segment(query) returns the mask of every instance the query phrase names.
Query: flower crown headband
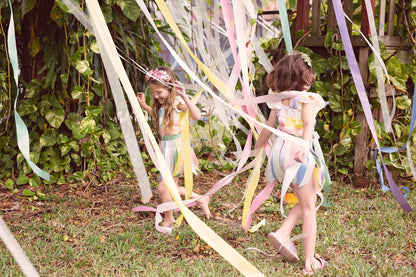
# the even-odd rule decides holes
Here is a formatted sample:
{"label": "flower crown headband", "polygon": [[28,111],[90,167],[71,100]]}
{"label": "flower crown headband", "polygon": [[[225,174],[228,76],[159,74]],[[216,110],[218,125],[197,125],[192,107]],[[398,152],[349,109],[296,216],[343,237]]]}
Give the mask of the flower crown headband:
{"label": "flower crown headband", "polygon": [[156,69],[154,69],[149,71],[148,72],[145,77],[146,82],[150,82],[149,81],[151,78],[161,82],[162,83],[170,82],[171,78],[168,74],[168,73],[162,70]]}
{"label": "flower crown headband", "polygon": [[308,54],[301,52],[295,51],[297,52],[291,52],[287,54],[290,55],[294,55],[299,54],[305,63],[311,68],[312,68],[312,63],[311,59],[308,55]]}

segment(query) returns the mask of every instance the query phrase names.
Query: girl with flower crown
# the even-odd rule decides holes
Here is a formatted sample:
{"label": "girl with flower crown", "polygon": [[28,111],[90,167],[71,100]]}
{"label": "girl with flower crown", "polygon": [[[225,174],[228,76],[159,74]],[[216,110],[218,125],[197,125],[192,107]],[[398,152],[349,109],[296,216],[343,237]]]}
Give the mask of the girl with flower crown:
{"label": "girl with flower crown", "polygon": [[[269,93],[291,92],[290,96],[275,103],[267,103],[271,110],[267,125],[274,128],[278,122],[278,130],[302,139],[308,151],[284,138],[277,137],[269,157],[266,172],[267,182],[282,181],[282,194],[286,191],[289,186],[294,190],[299,202],[290,211],[278,230],[267,235],[268,239],[284,258],[291,262],[299,262],[296,248],[290,239],[291,231],[302,218],[302,235],[304,244],[305,258],[304,275],[313,275],[314,271],[325,267],[329,264],[321,258],[315,258],[315,250],[317,226],[315,203],[317,199],[316,194],[323,196],[320,192],[324,182],[329,181],[329,176],[323,159],[312,150],[312,145],[317,146],[318,133],[314,132],[316,114],[326,105],[320,94],[307,92],[315,80],[316,74],[311,67],[311,59],[304,53],[293,51],[279,60],[267,77],[267,82],[269,89]],[[265,146],[272,134],[270,130],[263,128],[255,145],[255,150]]]}
{"label": "girl with flower crown", "polygon": [[[137,98],[142,108],[152,117],[153,121],[158,126],[161,139],[160,147],[171,172],[176,181],[177,177],[182,173],[183,163],[181,148],[181,136],[182,126],[180,120],[181,116],[189,110],[190,119],[199,120],[201,115],[198,108],[188,97],[185,91],[184,85],[177,80],[173,71],[169,67],[161,66],[149,71],[145,78],[153,97],[153,102],[152,107],[146,104],[144,92],[137,92]],[[200,198],[196,201],[202,209],[206,217],[210,219],[209,200],[209,196],[201,197],[197,193],[192,193],[191,198]],[[161,197],[162,203],[171,202],[172,198],[161,177],[159,181],[158,191]],[[175,220],[172,209],[164,213],[164,217],[162,225],[166,227],[172,227]],[[198,161],[192,150],[193,162],[193,169],[197,167]],[[179,192],[183,197],[185,194],[185,187],[178,187]]]}

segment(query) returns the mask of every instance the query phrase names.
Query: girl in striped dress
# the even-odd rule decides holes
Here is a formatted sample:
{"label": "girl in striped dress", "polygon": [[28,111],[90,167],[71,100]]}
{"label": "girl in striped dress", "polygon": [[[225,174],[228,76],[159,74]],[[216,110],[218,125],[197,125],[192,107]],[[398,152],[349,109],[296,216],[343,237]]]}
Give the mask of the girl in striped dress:
{"label": "girl in striped dress", "polygon": [[[199,120],[201,115],[198,108],[188,97],[185,91],[184,85],[177,80],[174,73],[169,67],[161,66],[149,71],[145,79],[152,93],[153,99],[152,107],[146,104],[144,93],[140,92],[137,93],[137,99],[142,107],[152,118],[158,125],[161,139],[160,147],[169,168],[176,182],[183,169],[183,163],[181,147],[181,134],[182,128],[181,119],[189,109],[190,118],[194,120]],[[158,189],[163,203],[171,202],[172,198],[162,179],[160,177]],[[209,196],[200,198],[197,202],[202,209],[206,217],[210,219],[209,200]],[[162,225],[166,227],[172,227],[175,220],[172,209],[164,213],[164,217]],[[193,168],[196,169],[198,165],[198,161],[193,151],[192,152]],[[185,194],[185,187],[178,187],[179,192],[183,197]],[[190,198],[198,198],[201,196],[193,192]]]}
{"label": "girl in striped dress", "polygon": [[[268,182],[282,181],[282,193],[286,182],[294,190],[299,202],[290,211],[278,230],[268,235],[268,239],[284,258],[291,262],[299,262],[296,248],[290,239],[291,231],[302,218],[302,235],[304,244],[305,256],[304,274],[312,276],[314,271],[326,267],[328,263],[320,258],[315,258],[315,250],[317,226],[316,219],[316,195],[322,195],[320,191],[324,181],[326,167],[321,157],[316,157],[313,151],[307,151],[296,143],[278,136],[273,145],[266,170],[266,178]],[[269,93],[293,92],[293,96],[281,100],[276,103],[267,103],[271,109],[267,125],[274,128],[278,122],[278,130],[302,139],[307,149],[312,149],[312,142],[318,138],[317,133],[314,134],[315,118],[319,110],[325,107],[325,102],[319,94],[307,92],[315,80],[317,74],[312,70],[310,58],[304,53],[293,51],[279,60],[267,77],[267,83],[270,89]],[[255,146],[255,150],[266,144],[271,136],[272,132],[263,127]],[[284,178],[286,174],[294,177]],[[293,173],[289,173],[291,169]]]}

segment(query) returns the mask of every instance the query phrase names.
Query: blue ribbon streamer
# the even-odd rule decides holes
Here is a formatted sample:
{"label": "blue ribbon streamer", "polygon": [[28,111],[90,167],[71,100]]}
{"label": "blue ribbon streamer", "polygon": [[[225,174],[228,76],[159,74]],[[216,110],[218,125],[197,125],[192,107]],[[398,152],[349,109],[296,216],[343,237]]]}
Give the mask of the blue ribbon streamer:
{"label": "blue ribbon streamer", "polygon": [[17,92],[16,97],[14,104],[14,115],[15,119],[17,140],[18,146],[21,152],[31,168],[38,175],[42,178],[49,181],[50,179],[49,173],[45,172],[30,160],[29,141],[29,135],[28,130],[24,122],[18,113],[16,107],[19,94],[18,82],[18,78],[20,71],[18,67],[18,63],[16,43],[15,34],[15,29],[11,1],[9,0],[10,12],[11,13],[7,39],[8,49],[9,55],[13,70],[14,74],[15,83],[17,88]]}
{"label": "blue ribbon streamer", "polygon": [[[415,80],[415,84],[413,98],[411,117],[411,121],[410,125],[409,134],[407,140],[401,148],[380,147],[380,151],[382,153],[393,153],[402,151],[407,145],[410,139],[415,127],[416,115],[416,78]],[[383,176],[381,170],[381,166],[377,159],[377,150],[375,150],[375,158],[377,171],[379,175],[380,184],[382,189],[382,190],[386,192],[391,191],[390,188],[384,185],[384,181]],[[399,189],[403,189],[407,192],[404,194],[405,199],[406,198],[409,192],[409,188],[403,186]]]}
{"label": "blue ribbon streamer", "polygon": [[[351,41],[346,24],[342,5],[341,0],[333,0],[333,5],[337,21],[344,47],[346,55],[351,72],[353,80],[356,86],[357,90],[369,128],[376,144],[379,152],[380,150],[380,146],[375,129],[370,107],[368,99],[362,79],[358,65],[353,49]],[[413,209],[406,200],[397,186],[393,179],[381,156],[381,160],[383,167],[385,173],[392,193],[404,211],[413,211]]]}

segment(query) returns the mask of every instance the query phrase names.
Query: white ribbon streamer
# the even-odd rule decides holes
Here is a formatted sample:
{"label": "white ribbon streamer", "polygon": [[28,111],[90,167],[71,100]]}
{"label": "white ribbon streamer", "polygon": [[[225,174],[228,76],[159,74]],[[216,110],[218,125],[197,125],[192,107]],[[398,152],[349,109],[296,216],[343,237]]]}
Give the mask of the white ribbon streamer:
{"label": "white ribbon streamer", "polygon": [[26,276],[31,277],[38,277],[39,275],[38,273],[16,240],[4,221],[0,215],[0,236],[4,243],[19,265]]}
{"label": "white ribbon streamer", "polygon": [[[104,65],[106,65],[107,76],[112,88],[112,92],[116,106],[118,116],[128,152],[140,189],[142,200],[145,204],[151,199],[152,195],[151,188],[146,169],[143,162],[137,140],[131,120],[124,94],[119,82],[117,75],[109,60],[105,51],[102,55]],[[95,31],[87,15],[71,0],[63,0],[64,3],[73,15],[94,35]],[[104,45],[100,45],[100,49],[104,49]]]}

